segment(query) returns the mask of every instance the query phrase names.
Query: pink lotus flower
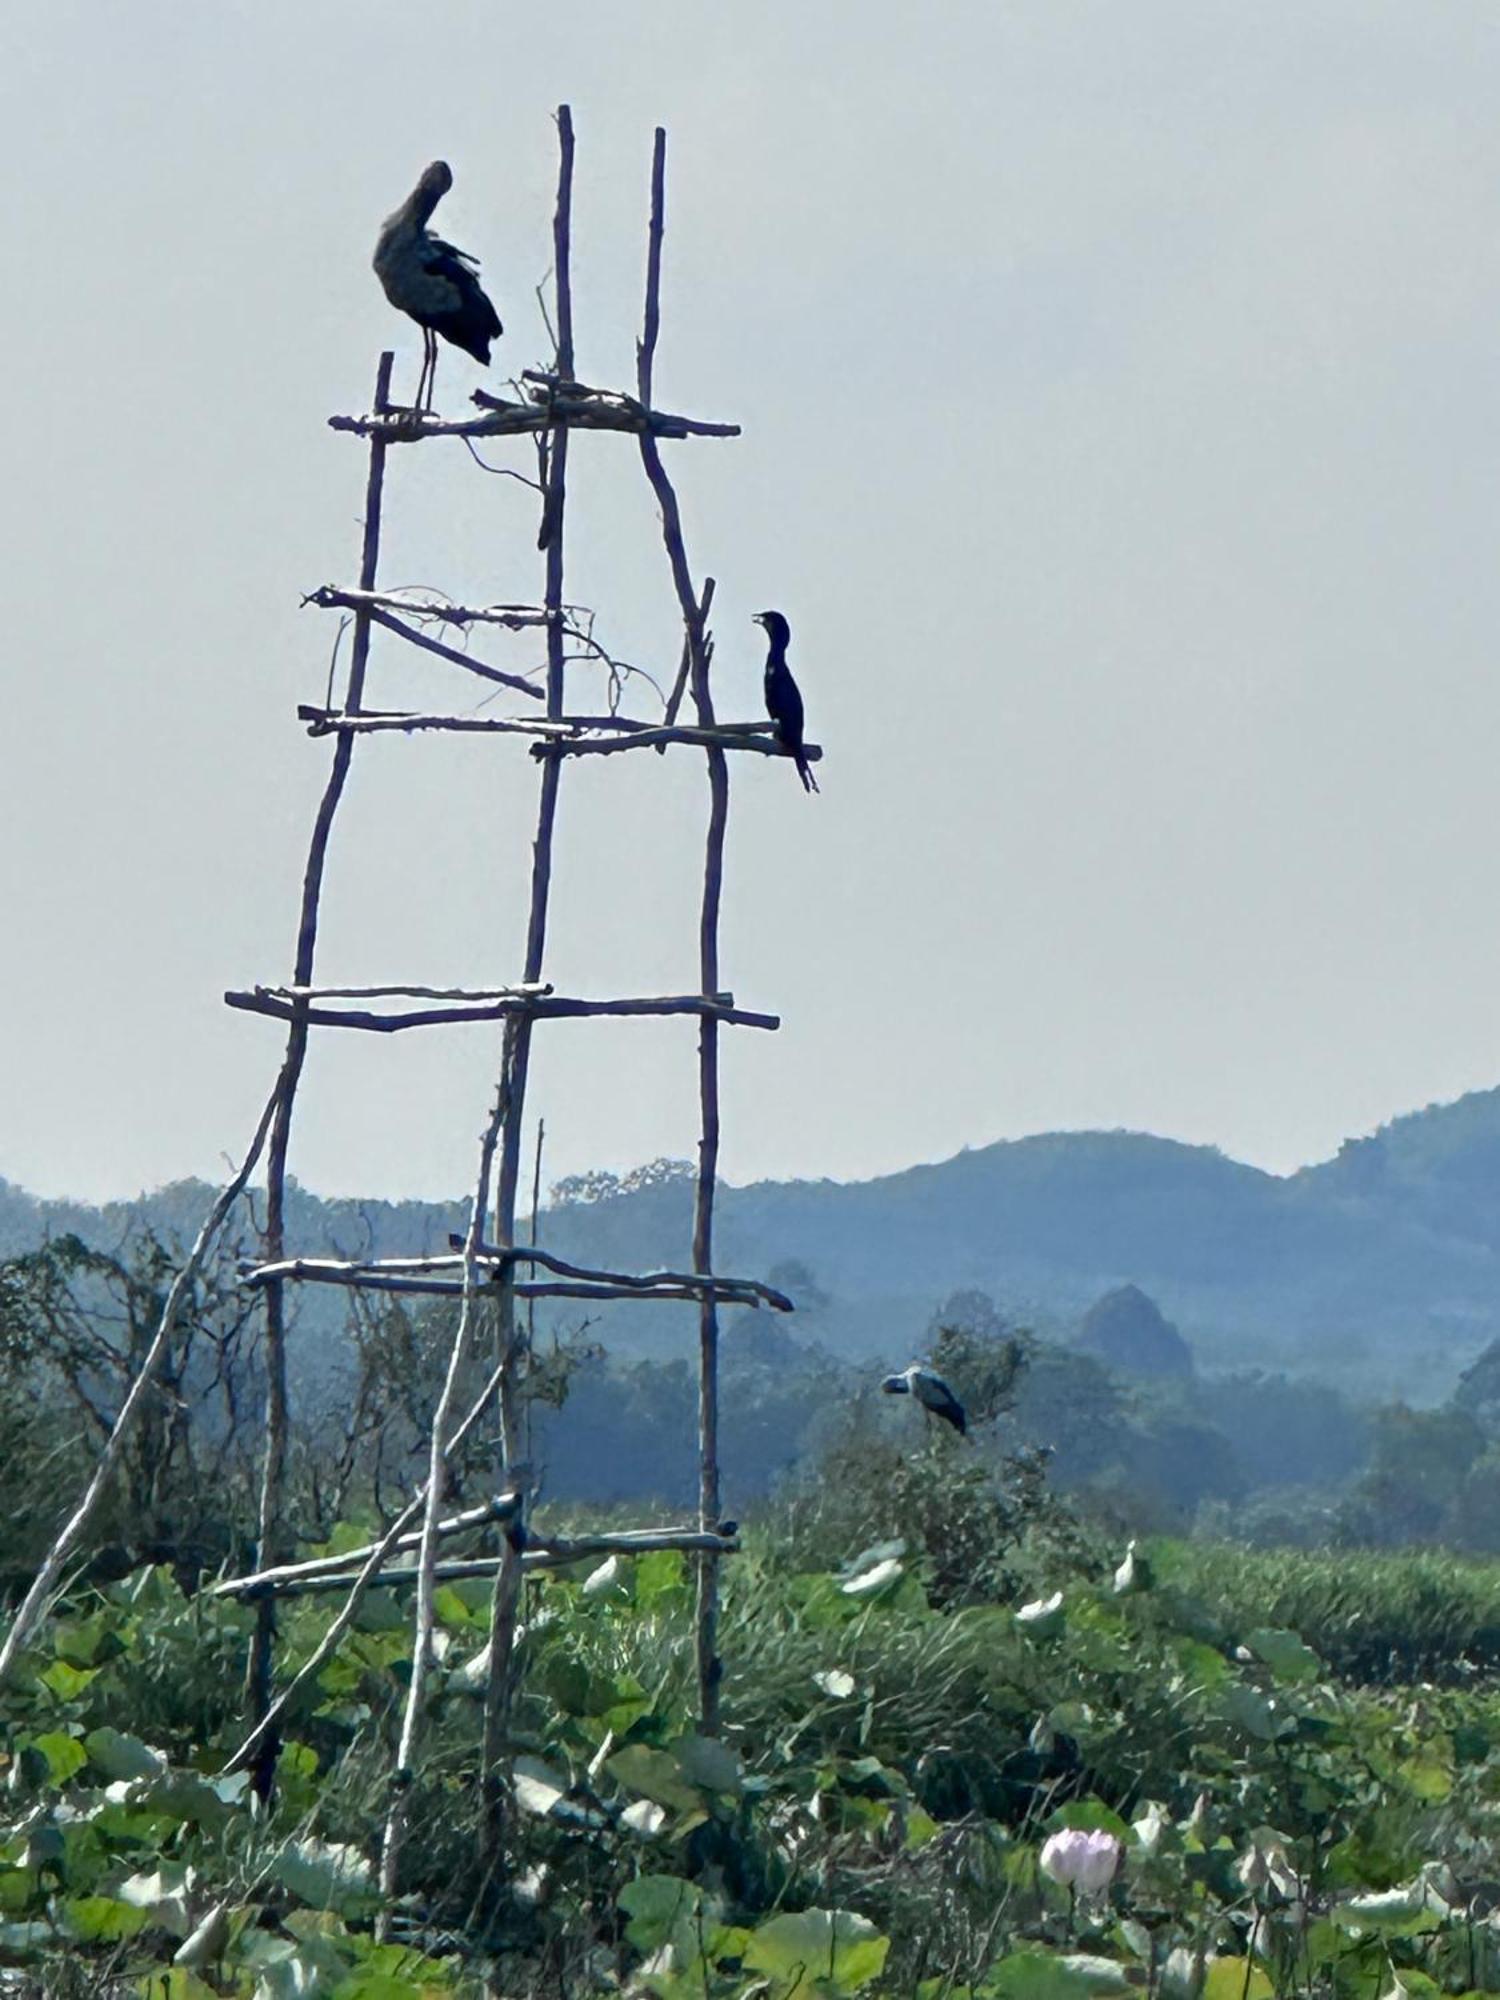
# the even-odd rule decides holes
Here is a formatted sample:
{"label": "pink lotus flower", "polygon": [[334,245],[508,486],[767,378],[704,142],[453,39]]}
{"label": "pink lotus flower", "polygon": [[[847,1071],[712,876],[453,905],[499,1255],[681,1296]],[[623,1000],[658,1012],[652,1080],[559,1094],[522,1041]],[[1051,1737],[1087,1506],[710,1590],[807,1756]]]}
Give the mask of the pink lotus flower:
{"label": "pink lotus flower", "polygon": [[1114,1835],[1102,1830],[1067,1829],[1051,1835],[1044,1844],[1040,1856],[1040,1868],[1052,1879],[1087,1899],[1101,1895],[1113,1880],[1123,1854],[1122,1844]]}

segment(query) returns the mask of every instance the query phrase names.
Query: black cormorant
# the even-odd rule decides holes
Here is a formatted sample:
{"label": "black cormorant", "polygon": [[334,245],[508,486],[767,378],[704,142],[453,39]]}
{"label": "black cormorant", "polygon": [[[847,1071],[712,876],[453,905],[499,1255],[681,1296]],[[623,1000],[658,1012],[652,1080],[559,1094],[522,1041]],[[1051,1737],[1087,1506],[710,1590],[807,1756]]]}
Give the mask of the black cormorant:
{"label": "black cormorant", "polygon": [[446,162],[436,160],[426,168],[411,195],[382,225],[372,264],[390,303],[416,321],[424,331],[424,358],[416,403],[418,411],[430,406],[435,376],[438,334],[485,366],[490,362],[490,343],[503,332],[500,318],[478,282],[478,261],[430,232],[426,225],[439,200],[452,187],[453,175]]}
{"label": "black cormorant", "polygon": [[788,621],[780,612],[772,610],[756,614],[753,621],[764,628],[769,644],[764,674],[764,693],[767,710],[774,724],[777,739],[794,758],[805,790],[815,791],[819,789],[804,753],[804,712],[802,698],[786,661],[790,632]]}
{"label": "black cormorant", "polygon": [[966,1434],[967,1425],[965,1413],[956,1396],[943,1378],[932,1369],[914,1363],[905,1370],[883,1379],[882,1388],[888,1394],[913,1394],[926,1410],[949,1423],[961,1434]]}

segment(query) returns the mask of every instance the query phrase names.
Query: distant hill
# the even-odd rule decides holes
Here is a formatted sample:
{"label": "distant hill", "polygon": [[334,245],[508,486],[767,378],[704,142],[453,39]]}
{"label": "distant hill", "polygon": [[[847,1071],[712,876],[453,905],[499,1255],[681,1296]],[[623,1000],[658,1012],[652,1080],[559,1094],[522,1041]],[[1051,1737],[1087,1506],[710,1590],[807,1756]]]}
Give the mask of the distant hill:
{"label": "distant hill", "polygon": [[[936,1303],[960,1287],[988,1291],[1010,1318],[1066,1336],[1104,1292],[1139,1285],[1183,1333],[1201,1367],[1262,1366],[1321,1375],[1370,1393],[1402,1393],[1426,1402],[1448,1393],[1460,1373],[1500,1331],[1500,1089],[1396,1119],[1369,1137],[1348,1141],[1333,1160],[1283,1178],[1202,1148],[1129,1132],[1051,1134],[995,1144],[864,1183],[770,1182],[722,1190],[718,1236],[721,1269],[759,1277],[796,1264],[809,1305],[790,1330],[847,1358],[902,1358],[920,1341]],[[623,1269],[683,1261],[690,1238],[691,1185],[673,1181],[542,1209],[540,1241],[568,1257]],[[390,1253],[442,1247],[462,1221],[463,1203],[324,1201],[299,1188],[290,1207],[296,1247]],[[37,1200],[0,1181],[0,1255],[63,1229],[111,1242],[141,1216],[183,1236],[193,1229],[211,1191],[192,1181],[103,1209]],[[594,1334],[620,1353],[687,1353],[693,1338],[684,1307],[623,1305],[600,1308]],[[328,1326],[335,1301],[308,1302],[308,1328]]]}

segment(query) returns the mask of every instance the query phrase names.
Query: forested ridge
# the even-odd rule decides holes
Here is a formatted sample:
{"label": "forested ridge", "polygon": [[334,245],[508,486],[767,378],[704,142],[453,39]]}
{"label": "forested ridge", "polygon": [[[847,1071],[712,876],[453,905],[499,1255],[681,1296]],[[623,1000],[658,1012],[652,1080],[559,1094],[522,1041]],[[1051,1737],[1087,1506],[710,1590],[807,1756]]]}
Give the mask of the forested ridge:
{"label": "forested ridge", "polygon": [[[1349,1140],[1333,1159],[1283,1179],[1231,1160],[1215,1150],[1127,1132],[1050,1134],[968,1150],[942,1162],[859,1183],[787,1181],[723,1188],[718,1235],[720,1268],[761,1277],[788,1266],[803,1280],[797,1331],[844,1360],[894,1353],[942,1296],[961,1287],[987,1291],[1009,1315],[1045,1332],[1069,1328],[1100,1294],[1124,1282],[1141,1285],[1181,1329],[1204,1364],[1312,1371],[1355,1391],[1434,1399],[1500,1330],[1500,1089],[1395,1119],[1371,1136]],[[559,1253],[618,1268],[673,1262],[690,1237],[690,1186],[661,1163],[631,1176],[576,1176],[541,1210],[541,1240]],[[290,1240],[306,1249],[388,1254],[443,1248],[464,1219],[460,1201],[323,1200],[299,1187],[290,1202]],[[141,1221],[178,1238],[191,1232],[212,1191],[190,1181],[105,1208],[39,1200],[0,1182],[0,1255],[66,1230],[107,1245]],[[682,1316],[668,1307],[602,1307],[599,1334],[616,1354],[668,1356],[682,1350]]]}

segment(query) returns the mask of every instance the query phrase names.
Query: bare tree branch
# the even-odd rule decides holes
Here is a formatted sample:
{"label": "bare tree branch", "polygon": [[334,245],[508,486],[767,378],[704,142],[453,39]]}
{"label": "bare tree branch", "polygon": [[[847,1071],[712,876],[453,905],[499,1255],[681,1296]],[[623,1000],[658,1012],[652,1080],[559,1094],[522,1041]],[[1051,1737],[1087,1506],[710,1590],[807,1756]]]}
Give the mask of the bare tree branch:
{"label": "bare tree branch", "polygon": [[235,1201],[239,1198],[266,1145],[286,1082],[283,1074],[270,1095],[242,1163],[213,1204],[184,1263],[174,1279],[164,1305],[158,1329],[118,1415],[110,1435],[81,1500],[53,1542],[12,1621],[0,1652],[0,1687],[5,1682],[39,1620],[68,1558],[91,1520],[172,1339],[180,1309]]}

